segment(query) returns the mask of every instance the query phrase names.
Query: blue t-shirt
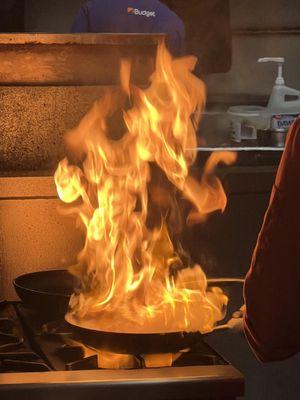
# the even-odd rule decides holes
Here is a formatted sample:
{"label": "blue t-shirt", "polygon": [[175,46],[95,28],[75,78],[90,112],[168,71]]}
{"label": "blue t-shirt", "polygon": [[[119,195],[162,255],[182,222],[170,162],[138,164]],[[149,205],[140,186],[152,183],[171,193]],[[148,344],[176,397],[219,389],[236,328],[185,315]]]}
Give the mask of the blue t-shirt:
{"label": "blue t-shirt", "polygon": [[157,0],[88,0],[81,8],[78,12],[74,20],[71,31],[75,33],[79,33],[90,32],[95,33],[99,32],[116,33],[167,33],[169,50],[176,56],[183,55],[185,46],[184,44],[185,30],[182,20],[164,4]]}

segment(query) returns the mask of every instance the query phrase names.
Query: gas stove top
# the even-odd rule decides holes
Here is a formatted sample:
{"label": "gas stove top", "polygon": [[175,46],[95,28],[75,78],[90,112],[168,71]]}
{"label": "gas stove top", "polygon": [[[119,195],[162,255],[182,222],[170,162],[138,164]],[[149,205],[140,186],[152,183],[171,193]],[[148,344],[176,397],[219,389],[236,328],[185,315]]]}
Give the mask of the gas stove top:
{"label": "gas stove top", "polygon": [[[108,399],[143,396],[143,399],[233,399],[243,393],[243,376],[201,339],[191,348],[175,354],[153,355],[136,354],[132,355],[117,355],[88,347],[74,338],[70,327],[63,321],[49,321],[45,318],[26,308],[20,302],[1,302],[0,307],[0,398],[7,399],[37,399],[57,396],[64,399],[97,398],[101,395]],[[116,369],[116,356],[120,368]]]}

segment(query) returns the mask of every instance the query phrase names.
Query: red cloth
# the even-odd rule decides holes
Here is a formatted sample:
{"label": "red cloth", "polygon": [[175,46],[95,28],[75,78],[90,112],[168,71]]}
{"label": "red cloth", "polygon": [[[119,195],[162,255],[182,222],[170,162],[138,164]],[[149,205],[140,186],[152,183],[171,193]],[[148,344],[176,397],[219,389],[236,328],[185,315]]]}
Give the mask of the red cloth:
{"label": "red cloth", "polygon": [[251,267],[247,274],[244,289],[244,295],[246,307],[244,322],[245,331],[248,341],[258,358],[262,361],[272,361],[286,359],[300,351],[300,119],[298,118],[294,123],[289,132],[285,150],[280,163],[270,201],[252,258]]}

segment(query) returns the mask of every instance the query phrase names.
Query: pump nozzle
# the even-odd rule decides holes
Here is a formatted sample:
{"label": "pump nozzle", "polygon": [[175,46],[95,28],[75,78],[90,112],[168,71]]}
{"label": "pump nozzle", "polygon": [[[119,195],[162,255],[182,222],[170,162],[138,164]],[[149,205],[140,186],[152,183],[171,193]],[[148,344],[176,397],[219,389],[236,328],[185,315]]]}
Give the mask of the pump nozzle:
{"label": "pump nozzle", "polygon": [[263,57],[265,58],[260,58],[259,57],[258,62],[276,62],[278,65],[278,74],[275,83],[277,85],[284,85],[285,83],[283,76],[283,65],[285,61],[286,60],[282,57]]}

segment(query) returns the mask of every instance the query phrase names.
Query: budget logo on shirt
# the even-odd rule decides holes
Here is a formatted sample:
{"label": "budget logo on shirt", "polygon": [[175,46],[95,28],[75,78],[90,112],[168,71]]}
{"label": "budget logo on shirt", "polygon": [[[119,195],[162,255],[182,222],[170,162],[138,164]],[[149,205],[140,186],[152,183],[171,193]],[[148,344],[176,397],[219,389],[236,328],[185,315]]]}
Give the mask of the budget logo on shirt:
{"label": "budget logo on shirt", "polygon": [[144,16],[148,18],[151,17],[156,17],[156,15],[155,11],[141,10],[132,7],[128,7],[127,9],[127,13],[130,14],[142,16]]}

